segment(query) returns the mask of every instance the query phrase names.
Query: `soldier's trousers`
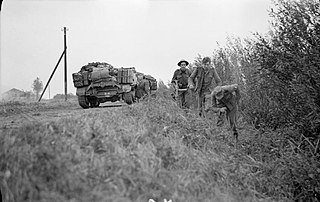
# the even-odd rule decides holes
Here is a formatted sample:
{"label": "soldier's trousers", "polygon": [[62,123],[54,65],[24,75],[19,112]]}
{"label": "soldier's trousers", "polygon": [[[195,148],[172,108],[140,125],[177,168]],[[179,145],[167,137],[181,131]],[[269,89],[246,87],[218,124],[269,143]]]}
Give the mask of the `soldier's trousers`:
{"label": "soldier's trousers", "polygon": [[178,94],[178,103],[180,108],[188,108],[186,100],[187,94],[188,96],[188,91],[179,91]]}
{"label": "soldier's trousers", "polygon": [[203,93],[199,93],[197,96],[197,103],[198,111],[200,116],[204,115],[205,106],[206,100],[206,95],[208,94]]}
{"label": "soldier's trousers", "polygon": [[197,104],[199,115],[202,116],[205,114],[206,105],[208,106],[212,106],[212,100],[208,97],[210,97],[210,92],[205,92],[207,93],[201,93],[197,95]]}
{"label": "soldier's trousers", "polygon": [[233,132],[233,134],[237,136],[238,135],[237,128],[237,118],[236,120],[237,112],[238,108],[236,104],[231,110],[228,107],[227,110],[225,113],[221,113],[220,111],[217,124],[217,126],[222,126],[224,123],[224,117],[226,114],[227,121],[228,119],[230,124],[230,128]]}

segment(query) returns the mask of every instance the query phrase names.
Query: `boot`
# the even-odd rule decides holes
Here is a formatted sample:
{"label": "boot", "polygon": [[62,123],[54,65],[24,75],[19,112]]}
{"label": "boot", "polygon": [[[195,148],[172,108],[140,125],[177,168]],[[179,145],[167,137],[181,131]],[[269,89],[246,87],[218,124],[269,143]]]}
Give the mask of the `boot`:
{"label": "boot", "polygon": [[236,150],[238,146],[237,147],[238,143],[238,132],[236,131],[235,130],[233,134],[234,140],[234,144]]}

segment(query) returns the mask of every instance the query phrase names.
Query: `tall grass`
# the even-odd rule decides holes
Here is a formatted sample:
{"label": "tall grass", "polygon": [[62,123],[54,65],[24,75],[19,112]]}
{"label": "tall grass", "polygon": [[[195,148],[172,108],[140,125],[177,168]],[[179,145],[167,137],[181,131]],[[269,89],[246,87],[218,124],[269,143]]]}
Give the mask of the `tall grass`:
{"label": "tall grass", "polygon": [[[270,158],[264,160],[258,156],[260,146],[251,146],[253,141],[248,140],[246,136],[253,138],[258,132],[247,126],[241,131],[240,142],[242,147],[236,151],[233,146],[231,134],[226,127],[219,128],[215,127],[215,116],[210,116],[206,119],[198,117],[195,112],[182,110],[178,108],[175,102],[161,95],[155,98],[132,105],[119,108],[103,108],[83,110],[69,117],[50,122],[31,123],[14,130],[4,130],[0,136],[0,174],[2,185],[2,192],[9,196],[8,201],[68,201],[73,202],[92,201],[96,202],[115,201],[147,201],[151,199],[162,201],[166,198],[175,202],[184,201],[261,201],[287,200],[289,196],[282,193],[283,187],[272,187],[282,183],[274,180],[275,176],[281,178],[281,169],[273,168],[274,164]],[[45,104],[44,108],[55,106],[52,104]],[[264,144],[264,140],[260,140],[259,144]]]}

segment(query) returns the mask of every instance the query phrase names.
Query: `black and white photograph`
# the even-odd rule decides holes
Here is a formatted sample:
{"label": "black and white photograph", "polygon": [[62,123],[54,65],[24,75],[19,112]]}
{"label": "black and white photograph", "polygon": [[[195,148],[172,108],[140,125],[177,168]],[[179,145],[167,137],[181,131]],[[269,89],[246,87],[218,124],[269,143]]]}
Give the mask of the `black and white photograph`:
{"label": "black and white photograph", "polygon": [[0,199],[4,202],[227,202],[320,201],[320,2],[316,0],[1,0],[0,9]]}

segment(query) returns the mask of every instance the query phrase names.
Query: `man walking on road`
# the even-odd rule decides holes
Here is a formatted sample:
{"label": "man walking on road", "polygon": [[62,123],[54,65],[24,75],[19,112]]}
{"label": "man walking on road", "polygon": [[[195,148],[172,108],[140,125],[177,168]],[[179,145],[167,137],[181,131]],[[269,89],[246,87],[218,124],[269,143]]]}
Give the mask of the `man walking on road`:
{"label": "man walking on road", "polygon": [[[211,67],[211,60],[209,57],[205,57],[202,61],[202,65],[194,70],[188,80],[188,86],[190,89],[194,89],[195,92],[197,96],[198,108],[199,114],[200,116],[204,115],[204,109],[206,101],[206,96],[209,96],[214,86],[214,82],[215,82],[215,86],[221,86],[222,82],[216,70],[212,65]],[[195,83],[196,80],[196,85]]]}
{"label": "man walking on road", "polygon": [[187,104],[186,103],[186,97],[188,93],[188,89],[187,91],[188,85],[188,79],[190,75],[190,70],[186,68],[189,64],[189,62],[185,60],[180,60],[177,65],[180,67],[179,69],[175,70],[171,83],[173,84],[175,91],[177,95],[176,99],[178,99],[179,107],[184,108],[188,108]]}

